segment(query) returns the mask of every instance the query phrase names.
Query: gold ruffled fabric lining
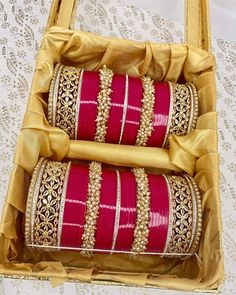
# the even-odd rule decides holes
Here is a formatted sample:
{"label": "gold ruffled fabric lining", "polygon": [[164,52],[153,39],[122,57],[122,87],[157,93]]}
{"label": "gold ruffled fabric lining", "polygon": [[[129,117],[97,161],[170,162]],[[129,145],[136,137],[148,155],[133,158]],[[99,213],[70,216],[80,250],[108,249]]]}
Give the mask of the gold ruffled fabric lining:
{"label": "gold ruffled fabric lining", "polygon": [[[216,95],[214,73],[214,57],[205,51],[187,45],[143,43],[119,39],[111,39],[84,32],[52,27],[44,35],[39,53],[29,101],[17,145],[14,163],[2,220],[0,227],[0,272],[4,274],[22,274],[26,276],[50,277],[55,285],[67,279],[76,279],[86,281],[109,281],[134,285],[148,285],[179,290],[216,289],[223,280],[223,257],[221,243],[221,227],[219,193],[219,178],[217,144],[217,116],[215,110]],[[161,258],[160,256],[141,256],[134,260],[126,255],[105,255],[97,254],[90,258],[82,257],[78,252],[66,251],[48,253],[32,252],[24,247],[23,230],[23,222],[30,177],[40,156],[49,157],[59,161],[66,157],[71,157],[88,160],[96,160],[122,166],[144,166],[157,173],[174,171],[179,172],[184,171],[194,176],[201,191],[203,211],[203,232],[198,253],[198,257],[194,256],[185,260]],[[50,126],[45,115],[47,111],[47,101],[50,81],[53,75],[53,66],[59,62],[68,65],[73,65],[90,70],[97,70],[104,64],[118,73],[139,77],[146,73],[156,80],[178,82],[191,81],[197,86],[199,99],[199,116],[196,129],[184,137],[170,136],[170,150],[155,148],[145,148],[78,141],[70,141],[66,133],[59,129]]]}

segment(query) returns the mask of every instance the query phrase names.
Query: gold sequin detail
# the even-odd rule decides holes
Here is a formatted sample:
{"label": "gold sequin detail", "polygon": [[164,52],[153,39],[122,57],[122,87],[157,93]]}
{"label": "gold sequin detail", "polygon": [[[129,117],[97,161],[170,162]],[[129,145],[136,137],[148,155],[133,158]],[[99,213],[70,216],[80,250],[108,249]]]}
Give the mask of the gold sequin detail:
{"label": "gold sequin detail", "polygon": [[148,177],[146,173],[144,168],[133,168],[132,171],[134,175],[136,180],[137,190],[137,218],[135,227],[134,232],[134,240],[132,245],[131,252],[138,254],[145,251],[147,247],[149,231],[149,222],[150,216],[149,218],[150,210],[150,195]]}
{"label": "gold sequin detail", "polygon": [[[166,180],[168,188],[169,194],[169,215],[170,217],[169,222],[169,226],[166,243],[163,253],[188,253],[191,247],[194,239],[195,241],[195,245],[193,248],[195,251],[196,247],[196,237],[199,242],[200,229],[199,224],[201,224],[201,215],[195,212],[196,208],[193,205],[193,198],[197,199],[196,193],[198,193],[197,186],[193,186],[189,180],[191,176],[164,176]],[[201,205],[199,202],[200,197],[198,197],[198,210]],[[196,227],[196,223],[198,226]]]}
{"label": "gold sequin detail", "polygon": [[34,241],[32,241],[36,247],[38,245],[49,246],[60,246],[58,236],[58,230],[60,211],[61,210],[60,205],[62,201],[63,195],[65,181],[67,168],[68,164],[59,162],[47,161],[45,169],[44,169],[40,186],[37,200],[36,205],[35,220],[34,225]]}
{"label": "gold sequin detail", "polygon": [[94,141],[99,142],[105,142],[105,139],[107,127],[107,121],[109,117],[109,113],[111,106],[111,100],[110,95],[112,91],[111,88],[112,81],[114,73],[104,65],[99,71],[100,77],[100,88],[97,99],[97,104],[98,102],[97,108],[96,129],[95,138],[94,136]]}
{"label": "gold sequin detail", "polygon": [[83,242],[81,248],[83,248],[81,254],[90,256],[95,245],[95,239],[97,219],[99,214],[100,195],[101,187],[101,182],[102,178],[101,176],[102,172],[102,168],[101,163],[93,161],[89,165],[89,178],[87,198],[86,205],[86,209],[84,229],[82,237]]}
{"label": "gold sequin detail", "polygon": [[136,143],[137,146],[146,146],[149,138],[150,137],[153,130],[153,121],[155,97],[154,93],[155,93],[154,81],[148,76],[141,77],[143,90],[142,106],[140,124],[139,129],[137,134]]}
{"label": "gold sequin detail", "polygon": [[[77,100],[79,99],[78,94],[79,78],[81,70],[77,68],[68,66],[61,66],[60,71],[58,71],[59,79],[59,84],[58,88],[56,106],[51,104],[50,103],[49,108],[53,108],[51,112],[51,110],[48,112],[53,114],[49,117],[55,117],[55,121],[52,125],[60,128],[66,132],[69,135],[70,139],[76,139],[77,135],[75,134],[76,128],[76,112]],[[56,91],[55,87],[50,87],[50,91]],[[52,96],[50,92],[49,97]]]}

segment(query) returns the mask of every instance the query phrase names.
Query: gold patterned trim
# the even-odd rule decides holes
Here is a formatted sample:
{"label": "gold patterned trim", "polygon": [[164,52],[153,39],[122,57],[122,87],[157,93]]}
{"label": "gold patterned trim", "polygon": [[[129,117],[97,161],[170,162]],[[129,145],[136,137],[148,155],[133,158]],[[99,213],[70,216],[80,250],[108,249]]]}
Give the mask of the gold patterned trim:
{"label": "gold patterned trim", "polygon": [[25,220],[25,244],[28,245],[33,243],[34,241],[34,236],[33,232],[34,224],[34,219],[35,213],[34,215],[36,205],[37,197],[42,176],[46,163],[46,162],[45,158],[40,158],[40,159],[34,169],[30,184],[28,193],[26,209]]}
{"label": "gold patterned trim", "polygon": [[45,161],[46,165],[42,170],[43,174],[41,179],[39,182],[39,190],[36,196],[36,208],[35,212],[34,221],[34,225],[31,229],[33,232],[34,240],[31,242],[36,246],[60,246],[58,242],[58,227],[60,212],[60,207],[63,190],[64,182],[68,164],[64,163],[49,161]]}
{"label": "gold patterned trim", "polygon": [[171,134],[181,136],[185,135],[195,128],[198,114],[198,99],[197,92],[196,88],[193,83],[189,82],[185,84],[169,83],[170,91],[170,106],[169,115],[165,137],[163,143],[162,147],[168,147],[168,139]]}
{"label": "gold patterned trim", "polygon": [[117,179],[117,191],[116,210],[115,219],[114,228],[113,237],[111,253],[112,254],[115,248],[118,234],[120,219],[121,200],[121,184],[120,173],[117,169],[116,171]]}
{"label": "gold patterned trim", "polygon": [[132,246],[131,251],[137,254],[139,254],[145,251],[147,247],[149,231],[150,209],[150,195],[148,177],[146,173],[144,168],[133,168],[132,171],[134,175],[136,180],[137,190],[137,216],[136,223],[134,231],[134,240]]}
{"label": "gold patterned trim", "polygon": [[82,244],[81,248],[82,248],[81,254],[90,256],[92,253],[91,249],[93,249],[95,245],[95,239],[97,219],[99,214],[100,192],[101,191],[102,169],[101,163],[93,161],[89,165],[89,178],[87,198],[86,205],[86,209],[84,229],[82,236]]}
{"label": "gold patterned trim", "polygon": [[193,220],[193,231],[191,247],[190,248],[189,253],[192,254],[196,253],[199,243],[201,237],[202,225],[202,211],[201,198],[200,194],[196,181],[191,177],[187,175],[184,175],[188,182],[192,193],[192,197],[194,200],[195,206],[195,210]]}
{"label": "gold patterned trim", "polygon": [[197,90],[195,86],[192,82],[189,82],[186,84],[189,88],[189,90],[191,94],[191,110],[189,124],[188,133],[194,129],[195,129],[198,116],[198,97]]}
{"label": "gold patterned trim", "polygon": [[78,69],[74,67],[66,66],[62,66],[60,75],[58,92],[56,106],[55,110],[52,111],[56,113],[55,118],[55,124],[53,124],[54,127],[58,127],[65,131],[71,139],[76,139],[75,129],[76,131],[76,110],[77,100],[79,99],[78,94],[78,90],[79,78],[81,69]]}
{"label": "gold patterned trim", "polygon": [[199,213],[199,209],[201,206],[200,196],[195,181],[189,176],[185,175],[183,176],[164,176],[167,184],[169,194],[169,198],[171,201],[170,206],[171,210],[169,215],[172,216],[169,220],[169,226],[166,245],[162,253],[185,253],[194,254],[200,237],[201,231],[201,213]]}
{"label": "gold patterned trim", "polygon": [[63,66],[61,64],[57,64],[54,71],[52,80],[50,85],[48,103],[48,120],[50,125],[55,126],[56,112],[57,105],[58,91],[59,87],[59,83],[61,72]]}
{"label": "gold patterned trim", "polygon": [[96,131],[94,139],[94,141],[99,142],[105,142],[106,131],[107,127],[107,122],[109,117],[109,113],[111,106],[111,100],[110,95],[112,91],[111,88],[112,81],[114,73],[104,65],[99,71],[100,81],[100,88],[97,99],[97,103],[98,103],[97,107],[98,113],[97,111],[96,126]]}
{"label": "gold patterned trim", "polygon": [[148,76],[141,77],[143,90],[142,106],[140,124],[139,129],[137,134],[136,143],[137,146],[146,146],[149,138],[150,137],[153,130],[153,117],[154,109],[155,97],[154,93],[155,93],[154,81]]}

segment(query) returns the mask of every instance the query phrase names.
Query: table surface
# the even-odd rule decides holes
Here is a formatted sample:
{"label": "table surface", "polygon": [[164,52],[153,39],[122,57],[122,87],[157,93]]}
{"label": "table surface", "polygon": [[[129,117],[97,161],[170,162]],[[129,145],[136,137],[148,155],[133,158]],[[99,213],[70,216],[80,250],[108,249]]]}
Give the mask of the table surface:
{"label": "table surface", "polygon": [[[21,0],[0,0],[0,87],[1,91],[0,102],[0,214],[3,207],[18,134],[25,110],[33,74],[36,56],[44,27],[46,23],[51,1]],[[226,278],[222,290],[222,294],[236,294],[236,238],[235,234],[236,222],[236,117],[236,36],[234,31],[236,26],[236,0],[227,0],[223,2],[219,0],[211,0],[212,39],[213,51],[217,60],[217,70],[218,110],[220,166],[221,184],[220,183],[223,227],[223,245],[224,249]],[[84,30],[110,36],[141,40],[150,40],[158,42],[183,42],[183,1],[163,0],[132,0],[80,0],[76,15],[75,27]],[[69,283],[53,288],[49,282],[11,279],[0,279],[0,295],[23,294],[30,294],[33,290],[35,295],[42,294],[124,294],[180,294],[183,292],[124,287],[105,286],[77,283]],[[197,294],[188,292],[184,294]]]}

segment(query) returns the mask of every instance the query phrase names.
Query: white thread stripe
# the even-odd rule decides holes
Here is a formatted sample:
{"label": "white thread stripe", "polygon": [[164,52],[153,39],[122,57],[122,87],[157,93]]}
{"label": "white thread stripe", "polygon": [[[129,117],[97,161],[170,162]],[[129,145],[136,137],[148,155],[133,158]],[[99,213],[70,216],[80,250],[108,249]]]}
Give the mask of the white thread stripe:
{"label": "white thread stripe", "polygon": [[[81,100],[80,104],[92,104],[97,105],[97,101],[89,100]],[[141,112],[141,108],[135,106],[129,105],[127,103],[127,109],[134,110],[134,111]],[[123,108],[124,106],[124,104],[116,103],[111,103],[111,106],[116,107]]]}
{"label": "white thread stripe", "polygon": [[149,227],[157,227],[164,224],[168,223],[168,217],[164,216],[163,216],[157,212],[150,212],[150,216]]}
{"label": "white thread stripe", "polygon": [[128,105],[128,83],[129,79],[127,74],[126,76],[125,90],[124,103],[123,108],[122,121],[120,134],[119,143],[120,144],[122,140],[124,129],[126,121],[126,117]]}
{"label": "white thread stripe", "polygon": [[127,224],[119,225],[119,229],[124,229],[131,228],[135,228],[135,224],[128,224],[130,223]]}
{"label": "white thread stripe", "polygon": [[126,120],[126,124],[136,125],[140,125],[140,122],[133,121],[129,120]]}
{"label": "white thread stripe", "polygon": [[[66,202],[71,203],[75,203],[83,205],[86,205],[86,202],[84,201],[70,199],[66,199]],[[124,212],[135,212],[136,210],[136,208],[131,208],[121,207],[120,210]],[[107,209],[116,210],[116,206],[113,206],[102,204],[101,203],[100,208]]]}
{"label": "white thread stripe", "polygon": [[167,115],[159,114],[154,114],[153,122],[153,126],[166,126],[168,121],[168,117]]}
{"label": "white thread stripe", "polygon": [[63,226],[67,226],[78,227],[83,228],[83,225],[74,223],[68,223],[64,222],[63,225]]}

